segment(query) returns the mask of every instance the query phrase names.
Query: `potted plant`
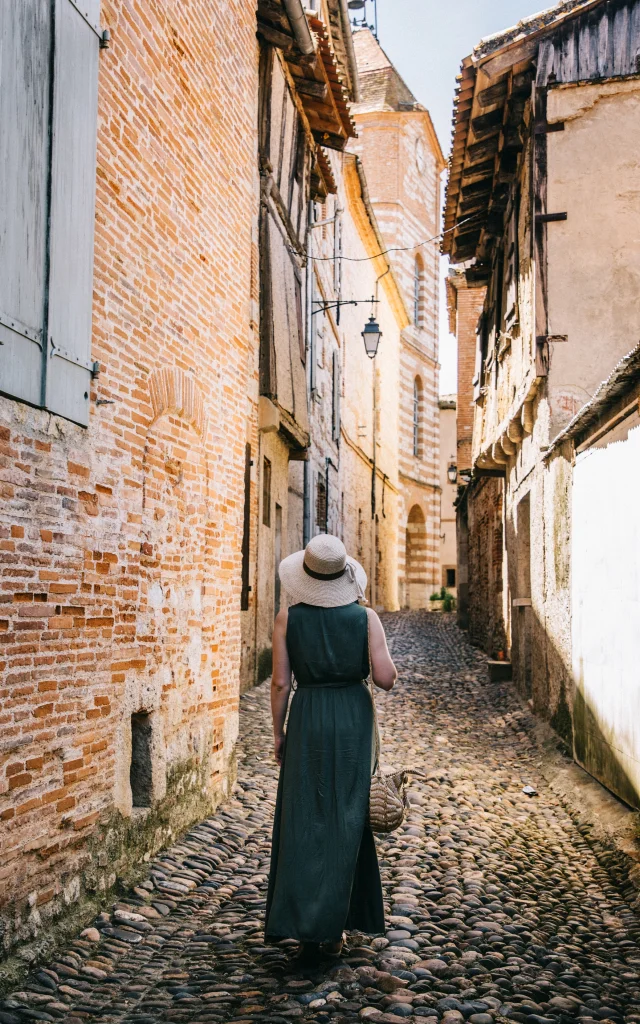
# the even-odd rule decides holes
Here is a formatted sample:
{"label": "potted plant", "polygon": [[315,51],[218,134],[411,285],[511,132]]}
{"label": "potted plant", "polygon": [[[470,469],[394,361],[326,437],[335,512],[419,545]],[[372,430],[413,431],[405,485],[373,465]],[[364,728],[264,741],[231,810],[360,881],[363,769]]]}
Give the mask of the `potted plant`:
{"label": "potted plant", "polygon": [[452,612],[455,608],[455,597],[448,591],[446,587],[442,586],[440,591],[435,591],[430,597],[429,610],[433,612]]}

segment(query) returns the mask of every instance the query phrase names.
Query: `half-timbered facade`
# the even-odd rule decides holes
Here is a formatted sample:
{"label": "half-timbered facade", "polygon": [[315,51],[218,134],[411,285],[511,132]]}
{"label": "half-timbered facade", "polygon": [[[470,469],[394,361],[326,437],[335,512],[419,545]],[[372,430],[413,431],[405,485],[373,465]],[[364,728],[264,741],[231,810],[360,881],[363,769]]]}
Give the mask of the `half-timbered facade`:
{"label": "half-timbered facade", "polygon": [[[500,35],[483,40],[463,63],[457,87],[443,249],[459,267],[466,289],[487,289],[478,325],[472,401],[474,416],[470,483],[461,502],[469,523],[469,553],[472,549],[472,522],[491,521],[487,509],[481,518],[471,507],[487,493],[485,477],[491,477],[497,513],[493,518],[503,532],[505,572],[492,575],[503,591],[504,629],[493,628],[491,636],[506,635],[518,684],[569,743],[572,737],[574,707],[581,684],[573,671],[571,655],[570,544],[571,460],[558,452],[548,460],[549,446],[630,348],[640,321],[640,137],[636,129],[640,115],[640,3],[636,0],[584,0],[562,3]],[[487,546],[468,564],[468,587],[482,587]],[[496,607],[496,594],[481,592],[468,606]]]}
{"label": "half-timbered facade", "polygon": [[[254,609],[254,622],[248,617],[245,631],[252,631],[256,640],[245,644],[246,651],[257,651],[257,665],[247,667],[247,679],[264,677],[269,672],[272,623],[282,601],[277,574],[279,560],[302,546],[315,518],[328,523],[322,504],[322,486],[310,468],[310,402],[316,392],[316,356],[313,341],[315,331],[313,265],[306,257],[315,224],[326,218],[326,199],[337,191],[327,151],[342,152],[355,131],[348,109],[356,71],[349,61],[350,27],[342,18],[340,6],[324,4],[316,11],[304,12],[300,4],[297,20],[290,12],[297,6],[262,0],[258,7],[258,34],[260,49],[258,152],[260,180],[259,244],[260,256],[260,300],[259,421],[254,446],[260,484],[254,603],[247,592],[244,607]],[[339,239],[339,225],[330,231],[333,240]],[[336,367],[336,387],[341,377]]]}

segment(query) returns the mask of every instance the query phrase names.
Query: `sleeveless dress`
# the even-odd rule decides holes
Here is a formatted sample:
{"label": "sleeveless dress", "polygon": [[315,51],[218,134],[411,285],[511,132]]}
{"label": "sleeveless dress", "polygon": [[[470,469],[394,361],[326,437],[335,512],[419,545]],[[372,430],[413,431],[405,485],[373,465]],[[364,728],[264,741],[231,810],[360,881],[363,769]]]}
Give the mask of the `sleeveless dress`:
{"label": "sleeveless dress", "polygon": [[310,943],[339,941],[345,928],[372,934],[385,932],[381,883],[373,836],[366,823],[373,754],[373,712],[370,691],[363,681],[369,673],[367,609],[355,603],[330,609],[298,603],[288,609],[287,647],[297,687],[291,701],[276,803],[267,904],[265,934],[269,940],[291,938]]}

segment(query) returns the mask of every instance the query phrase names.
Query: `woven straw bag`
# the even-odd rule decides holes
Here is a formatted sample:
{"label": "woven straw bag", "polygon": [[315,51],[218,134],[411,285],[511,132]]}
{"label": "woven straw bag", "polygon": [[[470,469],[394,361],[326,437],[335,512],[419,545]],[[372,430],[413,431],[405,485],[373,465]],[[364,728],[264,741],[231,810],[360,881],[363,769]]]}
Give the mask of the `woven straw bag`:
{"label": "woven straw bag", "polygon": [[370,675],[369,680],[374,718],[375,748],[375,769],[371,779],[368,818],[368,824],[372,831],[378,833],[389,833],[397,829],[403,822],[408,805],[406,790],[409,774],[422,775],[423,773],[414,769],[401,769],[393,773],[383,774],[380,765],[380,734],[373,686],[371,661],[369,644]]}

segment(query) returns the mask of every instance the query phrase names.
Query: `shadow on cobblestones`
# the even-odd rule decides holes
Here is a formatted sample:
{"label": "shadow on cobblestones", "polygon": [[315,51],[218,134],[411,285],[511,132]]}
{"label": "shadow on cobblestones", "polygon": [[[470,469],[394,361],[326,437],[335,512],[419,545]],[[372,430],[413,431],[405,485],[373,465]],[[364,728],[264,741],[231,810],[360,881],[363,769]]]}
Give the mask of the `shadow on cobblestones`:
{"label": "shadow on cobblestones", "polygon": [[[450,617],[416,612],[385,616],[385,625],[401,676],[396,690],[378,698],[386,763],[424,764],[427,778],[411,788],[412,811],[401,830],[378,841],[389,930],[385,939],[352,934],[341,962],[298,971],[290,957],[295,944],[264,946],[262,928],[277,773],[271,753],[267,684],[243,696],[239,784],[233,800],[153,862],[149,877],[27,983],[0,1004],[0,1024],[17,1024],[29,1020],[141,1024],[304,1020],[336,1024],[368,1019],[382,1024],[431,1018],[431,1024],[492,1024],[505,1018],[527,1024],[640,1020],[640,921],[536,770],[536,752],[527,736],[527,714],[509,685],[485,686],[486,662],[467,642]],[[540,794],[530,799],[521,792],[527,783]]]}

